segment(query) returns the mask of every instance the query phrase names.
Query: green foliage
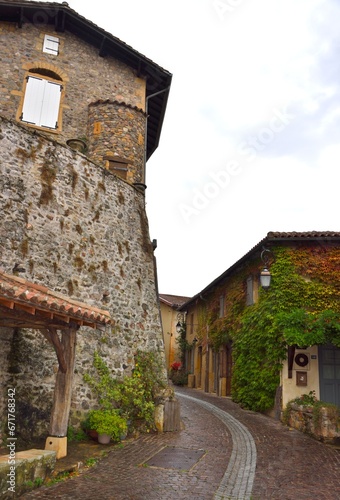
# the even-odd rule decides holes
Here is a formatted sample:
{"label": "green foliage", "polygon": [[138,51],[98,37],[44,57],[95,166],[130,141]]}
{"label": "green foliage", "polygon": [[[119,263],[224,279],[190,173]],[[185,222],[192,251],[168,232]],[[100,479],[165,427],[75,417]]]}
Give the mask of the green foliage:
{"label": "green foliage", "polygon": [[172,381],[174,385],[181,386],[187,385],[188,383],[188,372],[182,368],[178,370],[174,370],[170,369],[169,376],[170,380]]}
{"label": "green foliage", "polygon": [[297,397],[290,402],[290,403],[294,403],[300,406],[306,406],[308,407],[313,406],[316,404],[317,400],[314,389],[313,391],[311,391],[307,394],[303,394]]}
{"label": "green foliage", "polygon": [[86,459],[85,464],[86,467],[92,467],[97,464],[98,460],[99,459],[95,458],[89,457],[91,458]]}
{"label": "green foliage", "polygon": [[68,442],[79,442],[87,440],[88,438],[87,434],[81,429],[80,430],[76,430],[72,427],[68,427],[67,432],[67,436]]}
{"label": "green foliage", "polygon": [[278,322],[282,329],[286,341],[288,345],[296,345],[301,347],[305,347],[313,345],[332,343],[340,348],[340,313],[328,310],[322,311],[318,314],[309,312],[302,308],[296,309],[290,312],[284,312],[278,315]]}
{"label": "green foliage", "polygon": [[179,333],[179,334],[176,339],[177,344],[178,344],[180,355],[179,355],[181,362],[182,366],[184,366],[185,365],[186,353],[191,347],[187,340],[186,339],[186,323],[182,321]]}
{"label": "green foliage", "polygon": [[315,395],[315,391],[311,391],[307,394],[303,394],[289,401],[284,411],[283,418],[283,422],[287,425],[289,424],[290,416],[292,411],[296,405],[303,408],[308,409],[312,409],[313,423],[316,430],[321,428],[322,418],[322,413],[326,408],[327,414],[327,418],[331,421],[336,425],[340,424],[339,423],[340,415],[340,410],[338,406],[334,404],[324,402],[317,399]]}
{"label": "green foliage", "polygon": [[164,368],[162,364],[160,356],[152,352],[148,352],[138,351],[135,357],[135,365],[130,377],[125,377],[123,381],[119,381],[112,376],[108,367],[96,351],[94,354],[94,360],[95,374],[92,376],[88,374],[84,375],[84,380],[88,383],[97,397],[101,410],[113,411],[111,409],[118,409],[121,415],[129,422],[131,427],[138,426],[140,430],[146,430],[155,429],[154,416],[155,404],[161,392],[166,386],[163,376]]}
{"label": "green foliage", "polygon": [[241,326],[233,345],[234,366],[233,370],[232,391],[233,399],[238,402],[244,407],[257,411],[264,411],[272,407],[279,381],[279,374],[286,351],[284,342],[280,333],[275,327],[273,315],[268,313],[264,304],[259,302],[246,310],[243,316]]}
{"label": "green foliage", "polygon": [[[219,289],[217,286],[204,315],[209,326],[209,342],[213,349],[218,350],[220,346],[232,340],[234,365],[233,369],[232,392],[233,399],[245,407],[257,411],[264,411],[273,407],[281,366],[287,355],[287,345],[305,346],[332,343],[340,348],[340,291],[338,269],[340,258],[340,249],[320,246],[316,248],[302,246],[298,248],[277,247],[270,267],[272,278],[271,286],[268,291],[259,290],[259,299],[254,305],[246,306],[246,293],[244,285],[247,276],[257,276],[261,263],[257,261],[251,262]],[[223,294],[226,300],[226,313],[224,318],[219,318],[219,297]],[[204,336],[199,341],[204,342]]]}
{"label": "green foliage", "polygon": [[97,431],[98,434],[106,434],[110,436],[114,441],[119,441],[122,435],[126,434],[127,430],[127,423],[126,419],[119,414],[119,410],[115,409],[110,410],[106,409],[101,410],[93,410],[89,412],[88,417],[88,427],[93,430]]}

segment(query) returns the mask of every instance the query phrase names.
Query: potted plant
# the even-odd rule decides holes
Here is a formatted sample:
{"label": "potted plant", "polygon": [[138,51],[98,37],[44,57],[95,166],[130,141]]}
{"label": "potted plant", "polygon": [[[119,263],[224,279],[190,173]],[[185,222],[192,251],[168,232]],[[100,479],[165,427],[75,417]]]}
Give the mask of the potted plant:
{"label": "potted plant", "polygon": [[98,434],[98,441],[102,444],[108,444],[111,439],[115,441],[120,441],[121,437],[127,433],[127,423],[125,419],[119,414],[119,410],[115,409],[102,409],[100,410],[93,410],[89,412],[87,426],[88,424],[89,429],[96,431]]}

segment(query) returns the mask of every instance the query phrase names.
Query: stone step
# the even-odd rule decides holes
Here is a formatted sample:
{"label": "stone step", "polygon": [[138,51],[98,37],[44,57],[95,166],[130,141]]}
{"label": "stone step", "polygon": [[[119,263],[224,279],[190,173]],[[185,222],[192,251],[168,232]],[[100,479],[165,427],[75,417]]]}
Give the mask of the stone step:
{"label": "stone step", "polygon": [[48,450],[32,449],[15,453],[15,449],[9,448],[7,455],[0,456],[0,498],[5,500],[15,498],[27,491],[40,484],[51,475],[54,469],[56,461],[56,452]]}

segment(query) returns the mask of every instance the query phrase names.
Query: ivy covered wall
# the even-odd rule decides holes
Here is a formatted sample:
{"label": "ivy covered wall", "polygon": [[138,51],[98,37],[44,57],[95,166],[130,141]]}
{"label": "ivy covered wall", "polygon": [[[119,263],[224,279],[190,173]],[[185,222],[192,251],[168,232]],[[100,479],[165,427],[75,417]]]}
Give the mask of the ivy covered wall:
{"label": "ivy covered wall", "polygon": [[[207,344],[216,351],[228,342],[233,342],[233,356],[232,398],[246,408],[257,411],[264,411],[273,407],[277,389],[280,383],[280,372],[283,362],[287,357],[287,345],[295,345],[301,347],[330,343],[340,347],[340,247],[329,242],[303,244],[272,246],[271,251],[270,271],[273,278],[270,288],[265,291],[258,287],[258,277],[262,262],[254,257],[211,289],[208,295],[195,306],[199,311],[197,315],[199,319],[196,334],[202,347]],[[251,305],[246,305],[246,281],[249,276],[253,276],[255,302]],[[220,318],[221,296],[224,300],[224,315]]]}

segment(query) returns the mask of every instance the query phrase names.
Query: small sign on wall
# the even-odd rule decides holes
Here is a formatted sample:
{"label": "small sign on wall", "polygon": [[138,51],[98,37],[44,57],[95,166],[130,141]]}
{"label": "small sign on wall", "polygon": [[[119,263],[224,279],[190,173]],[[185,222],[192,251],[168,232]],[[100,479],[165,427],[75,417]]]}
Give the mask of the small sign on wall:
{"label": "small sign on wall", "polygon": [[299,386],[307,386],[307,372],[305,371],[297,371],[296,374],[296,385]]}

